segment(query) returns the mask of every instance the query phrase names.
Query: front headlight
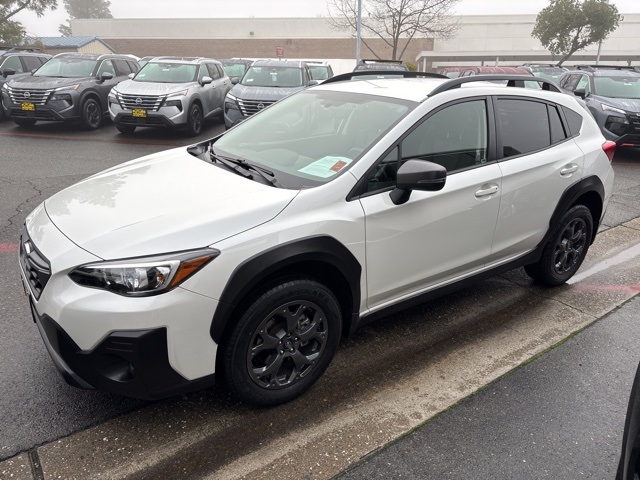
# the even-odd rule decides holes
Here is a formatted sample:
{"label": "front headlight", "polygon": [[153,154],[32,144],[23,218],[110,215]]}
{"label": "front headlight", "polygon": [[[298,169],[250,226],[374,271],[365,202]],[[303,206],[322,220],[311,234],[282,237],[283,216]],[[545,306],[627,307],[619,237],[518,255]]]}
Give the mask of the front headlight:
{"label": "front headlight", "polygon": [[603,111],[607,111],[619,113],[625,115],[626,115],[626,112],[624,110],[614,107],[605,104],[601,104],[601,107]]}
{"label": "front headlight", "polygon": [[54,92],[59,92],[68,90],[72,90],[76,91],[79,87],[80,85],[78,84],[74,84],[76,85],[73,85],[61,87],[54,89]]}
{"label": "front headlight", "polygon": [[128,296],[148,296],[163,293],[175,288],[219,255],[220,251],[210,248],[143,258],[139,258],[93,263],[81,266],[69,273],[69,277],[78,285],[106,290],[118,294]]}
{"label": "front headlight", "polygon": [[9,88],[8,83],[4,83],[2,87],[2,90],[9,90]]}
{"label": "front headlight", "polygon": [[237,97],[229,93],[228,93],[225,98],[225,107],[227,110],[230,109],[239,110],[239,107],[237,103]]}
{"label": "front headlight", "polygon": [[172,93],[167,96],[165,100],[173,99],[188,95],[188,89],[185,90],[181,91]]}

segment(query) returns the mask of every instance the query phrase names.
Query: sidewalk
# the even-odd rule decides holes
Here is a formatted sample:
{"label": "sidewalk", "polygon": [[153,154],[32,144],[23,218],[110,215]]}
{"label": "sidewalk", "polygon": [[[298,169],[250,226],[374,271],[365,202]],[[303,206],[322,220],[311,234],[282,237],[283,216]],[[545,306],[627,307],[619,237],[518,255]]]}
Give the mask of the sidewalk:
{"label": "sidewalk", "polygon": [[336,478],[341,480],[372,479],[556,479],[614,479],[620,451],[628,398],[640,355],[640,298],[637,297],[585,329],[563,344],[492,384],[393,444],[373,454]]}

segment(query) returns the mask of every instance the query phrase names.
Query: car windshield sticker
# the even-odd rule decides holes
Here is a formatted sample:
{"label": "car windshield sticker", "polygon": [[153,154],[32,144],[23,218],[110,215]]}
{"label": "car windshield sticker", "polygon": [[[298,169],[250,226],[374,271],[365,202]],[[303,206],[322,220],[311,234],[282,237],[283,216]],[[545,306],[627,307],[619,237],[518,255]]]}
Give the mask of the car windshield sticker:
{"label": "car windshield sticker", "polygon": [[332,156],[326,156],[298,170],[299,172],[318,177],[325,178],[333,176],[352,161],[352,159],[346,157]]}

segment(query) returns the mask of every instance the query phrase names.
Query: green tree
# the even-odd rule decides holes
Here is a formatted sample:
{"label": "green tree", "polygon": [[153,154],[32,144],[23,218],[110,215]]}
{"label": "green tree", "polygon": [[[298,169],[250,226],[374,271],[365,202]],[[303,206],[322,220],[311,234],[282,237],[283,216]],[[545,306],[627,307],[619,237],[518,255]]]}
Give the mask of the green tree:
{"label": "green tree", "polygon": [[71,28],[69,24],[71,19],[89,19],[112,18],[112,15],[110,11],[110,1],[106,0],[63,0],[65,8],[70,17],[66,24],[60,24],[58,31],[64,36],[72,36]]}
{"label": "green tree", "polygon": [[24,28],[20,22],[12,19],[15,15],[24,10],[29,10],[34,12],[41,17],[48,8],[55,9],[57,5],[57,0],[0,0],[0,44],[11,45],[21,45],[25,34]]}
{"label": "green tree", "polygon": [[[436,38],[450,38],[457,30],[458,24],[451,16],[451,11],[460,0],[362,0],[362,14],[361,18],[362,42],[377,58],[382,58],[367,42],[367,38],[380,38],[391,50],[391,60],[401,59],[412,39],[416,36]],[[355,37],[357,18],[357,0],[328,0],[330,16],[327,20],[333,27],[339,30],[350,30]]]}
{"label": "green tree", "polygon": [[558,65],[560,65],[570,58],[575,52],[595,43],[599,43],[618,27],[619,23],[623,18],[618,12],[617,7],[609,3],[609,0],[550,0],[550,4],[538,14],[532,35],[540,40],[542,45],[555,55],[561,56]]}

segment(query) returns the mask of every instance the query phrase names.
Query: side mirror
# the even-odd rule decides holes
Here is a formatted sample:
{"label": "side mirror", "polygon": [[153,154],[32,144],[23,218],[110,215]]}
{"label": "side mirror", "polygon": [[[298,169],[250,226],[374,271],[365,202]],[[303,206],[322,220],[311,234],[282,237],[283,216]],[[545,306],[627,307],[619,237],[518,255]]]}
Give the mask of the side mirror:
{"label": "side mirror", "polygon": [[579,97],[583,99],[585,99],[587,95],[585,89],[577,89],[573,91],[574,95]]}
{"label": "side mirror", "polygon": [[240,77],[231,77],[231,83],[234,85],[238,84],[240,80]]}
{"label": "side mirror", "polygon": [[394,204],[399,205],[408,202],[412,190],[431,191],[439,191],[444,187],[447,173],[445,167],[428,161],[412,159],[404,162],[400,167],[397,172],[396,188],[389,194]]}
{"label": "side mirror", "polygon": [[317,85],[320,83],[318,80],[310,80],[308,84],[309,87]]}
{"label": "side mirror", "polygon": [[11,75],[15,75],[16,71],[15,69],[11,68],[6,68],[1,72],[2,76],[6,78],[7,77]]}
{"label": "side mirror", "polygon": [[114,75],[110,72],[103,72],[100,77],[100,81],[102,82],[113,79]]}
{"label": "side mirror", "polygon": [[200,82],[202,86],[204,86],[212,83],[213,81],[213,79],[212,78],[208,76],[204,76],[201,80]]}
{"label": "side mirror", "polygon": [[133,79],[134,78],[136,74],[134,73],[130,73],[128,76],[129,79]]}

